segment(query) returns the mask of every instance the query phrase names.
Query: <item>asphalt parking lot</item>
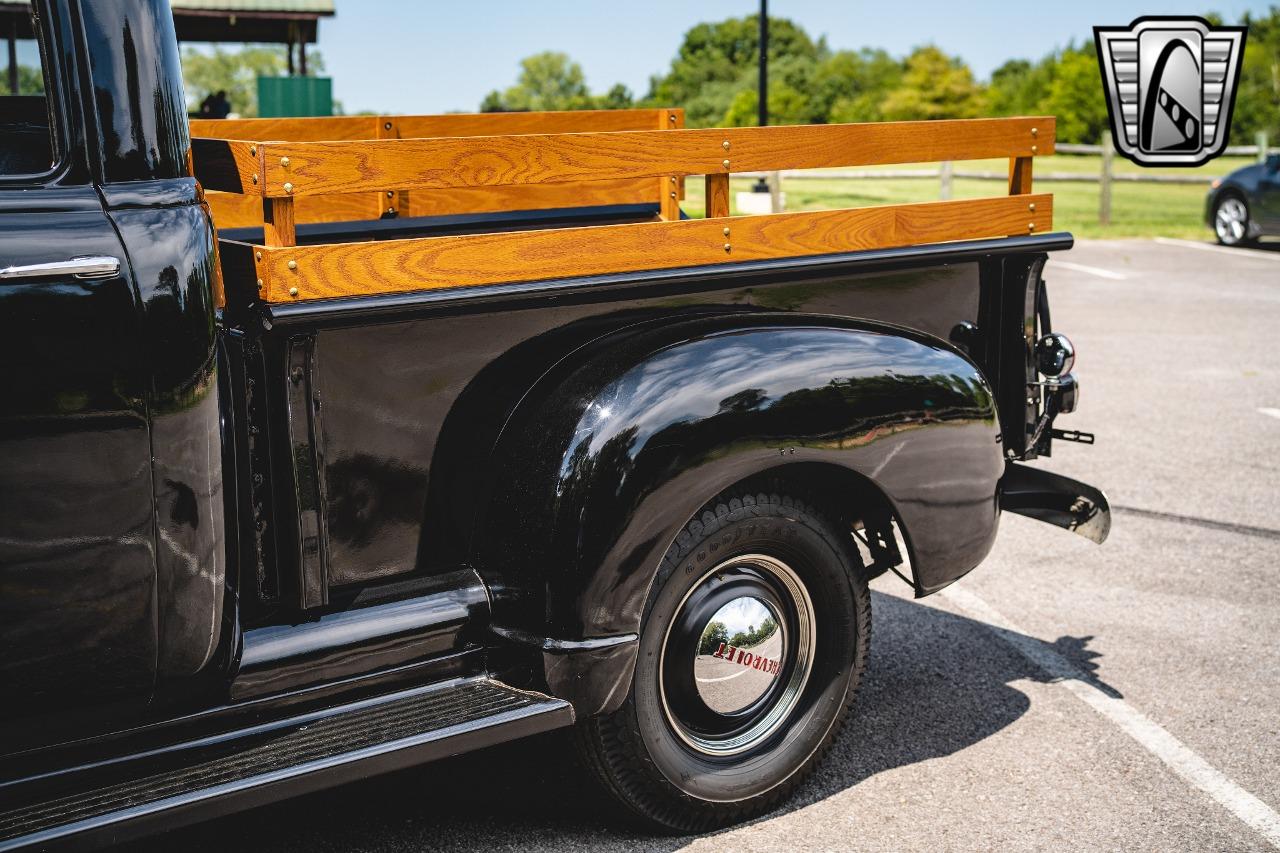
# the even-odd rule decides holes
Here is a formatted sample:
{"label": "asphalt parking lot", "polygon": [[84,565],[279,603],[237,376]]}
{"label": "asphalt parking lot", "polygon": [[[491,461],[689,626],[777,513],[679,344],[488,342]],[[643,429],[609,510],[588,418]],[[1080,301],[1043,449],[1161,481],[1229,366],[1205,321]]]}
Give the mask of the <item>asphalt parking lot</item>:
{"label": "asphalt parking lot", "polygon": [[1280,842],[1280,408],[1280,250],[1227,250],[1180,241],[1083,242],[1048,265],[1054,324],[1078,344],[1081,409],[1059,425],[1098,433],[1095,447],[1061,443],[1047,467],[1105,488],[1114,506],[1112,537],[1103,547],[1026,519],[1006,516],[997,547],[986,563],[951,590],[917,603],[891,574],[875,581],[873,653],[858,712],[823,767],[786,809],[748,825],[699,838],[641,837],[608,821],[573,768],[560,735],[502,747],[191,828],[155,840],[155,850],[607,850],[1010,849],[1267,850]]}

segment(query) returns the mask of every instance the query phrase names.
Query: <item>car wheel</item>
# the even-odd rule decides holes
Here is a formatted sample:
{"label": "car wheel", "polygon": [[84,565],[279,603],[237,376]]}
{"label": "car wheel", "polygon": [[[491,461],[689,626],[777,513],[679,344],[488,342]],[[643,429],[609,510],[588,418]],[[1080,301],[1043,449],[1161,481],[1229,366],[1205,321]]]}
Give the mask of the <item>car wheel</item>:
{"label": "car wheel", "polygon": [[1228,246],[1238,246],[1251,242],[1250,229],[1250,217],[1247,203],[1238,196],[1230,195],[1219,200],[1215,206],[1214,229],[1219,243]]}
{"label": "car wheel", "polygon": [[870,600],[864,571],[850,536],[801,501],[786,496],[744,493],[722,498],[688,524],[666,556],[648,598],[631,690],[617,712],[586,721],[578,730],[578,742],[586,763],[626,810],[653,828],[678,832],[702,831],[750,818],[775,808],[806,777],[829,747],[850,710],[866,664],[870,635]]}

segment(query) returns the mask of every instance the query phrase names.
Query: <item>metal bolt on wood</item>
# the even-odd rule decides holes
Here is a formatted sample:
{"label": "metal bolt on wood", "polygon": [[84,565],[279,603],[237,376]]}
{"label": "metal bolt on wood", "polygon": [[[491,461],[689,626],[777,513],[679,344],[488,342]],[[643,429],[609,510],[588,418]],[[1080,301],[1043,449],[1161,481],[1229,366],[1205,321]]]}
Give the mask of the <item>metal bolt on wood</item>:
{"label": "metal bolt on wood", "polygon": [[290,164],[290,158],[286,156],[281,158],[280,163],[281,167],[288,167]]}
{"label": "metal bolt on wood", "polygon": [[731,146],[731,144],[729,140],[725,140],[722,144],[722,146],[725,150],[729,150]]}
{"label": "metal bolt on wood", "polygon": [[297,270],[297,262],[294,260],[290,260],[287,264],[288,269],[293,270]]}
{"label": "metal bolt on wood", "polygon": [[730,236],[730,229],[729,227],[725,227],[724,229],[723,227],[723,235],[726,237]]}
{"label": "metal bolt on wood", "polygon": [[729,243],[725,243],[724,246],[724,251],[726,252],[730,252],[731,250],[731,244]]}
{"label": "metal bolt on wood", "polygon": [[283,184],[283,188],[286,194],[291,194],[293,190],[293,186],[291,182],[287,182]]}
{"label": "metal bolt on wood", "polygon": [[262,258],[262,254],[259,250],[258,252],[255,252],[255,260],[259,262],[261,262]]}
{"label": "metal bolt on wood", "polygon": [[299,292],[297,287],[291,287],[289,290],[289,295],[295,297],[297,296]]}
{"label": "metal bolt on wood", "polygon": [[730,161],[726,158],[722,163],[722,164],[725,169],[729,169],[730,167]]}

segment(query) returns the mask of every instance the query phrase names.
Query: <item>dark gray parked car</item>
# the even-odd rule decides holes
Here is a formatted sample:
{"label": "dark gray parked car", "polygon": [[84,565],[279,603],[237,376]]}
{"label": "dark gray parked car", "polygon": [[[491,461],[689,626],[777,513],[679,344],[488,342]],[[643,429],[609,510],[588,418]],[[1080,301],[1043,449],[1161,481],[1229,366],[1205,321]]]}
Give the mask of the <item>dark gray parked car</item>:
{"label": "dark gray parked car", "polygon": [[1214,180],[1206,200],[1205,218],[1208,225],[1213,228],[1219,242],[1227,246],[1246,245],[1265,235],[1280,235],[1280,154],[1271,154],[1266,161],[1241,168],[1222,178]]}

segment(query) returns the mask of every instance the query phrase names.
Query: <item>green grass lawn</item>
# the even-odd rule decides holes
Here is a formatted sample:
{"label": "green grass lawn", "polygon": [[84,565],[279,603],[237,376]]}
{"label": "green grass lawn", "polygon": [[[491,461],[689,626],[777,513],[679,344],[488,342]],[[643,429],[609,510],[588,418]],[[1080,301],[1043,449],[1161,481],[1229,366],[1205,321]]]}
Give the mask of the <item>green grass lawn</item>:
{"label": "green grass lawn", "polygon": [[[1112,182],[1112,223],[1105,227],[1098,224],[1099,188],[1096,184],[1036,179],[1034,191],[1054,194],[1054,230],[1069,231],[1079,237],[1105,238],[1165,236],[1207,240],[1212,234],[1202,221],[1203,205],[1210,180],[1254,161],[1247,157],[1223,157],[1195,170],[1144,169],[1117,155],[1114,161],[1114,174],[1189,174],[1204,178],[1204,184],[1157,184]],[[812,179],[799,177],[782,181],[789,211],[866,206],[935,200],[940,196],[938,178],[848,179],[832,178]],[[1035,173],[1042,176],[1053,173],[1101,174],[1101,157],[1085,155],[1061,155],[1036,159]],[[952,198],[968,198],[1004,195],[1004,184],[998,180],[954,179]],[[704,216],[702,179],[689,179],[684,209],[692,217]],[[1007,160],[956,163],[958,171],[1006,172]],[[734,201],[738,191],[748,190],[753,181],[745,178],[731,181]],[[914,169],[936,169],[936,163],[891,168]]]}

